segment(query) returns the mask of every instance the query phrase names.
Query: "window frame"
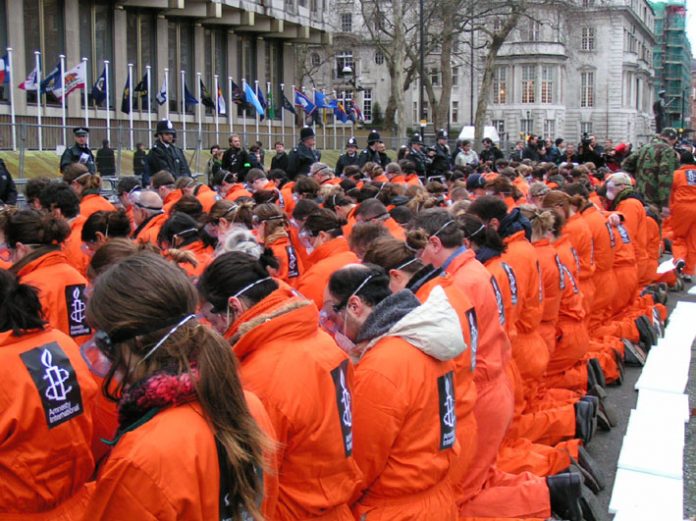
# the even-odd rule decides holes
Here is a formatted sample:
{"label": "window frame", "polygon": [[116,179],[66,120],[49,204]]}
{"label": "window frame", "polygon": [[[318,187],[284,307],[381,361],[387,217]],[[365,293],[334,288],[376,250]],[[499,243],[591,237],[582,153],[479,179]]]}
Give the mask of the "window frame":
{"label": "window frame", "polygon": [[339,20],[340,26],[340,31],[346,33],[351,33],[353,29],[352,26],[352,13],[348,12],[344,12],[340,14]]}
{"label": "window frame", "polygon": [[501,65],[495,67],[493,74],[493,104],[506,104],[508,91],[507,88],[507,73],[508,65]]}
{"label": "window frame", "polygon": [[584,26],[581,29],[581,51],[586,52],[592,52],[596,50],[596,30],[594,27]]}
{"label": "window frame", "polygon": [[[536,103],[536,92],[537,70],[537,65],[521,65],[521,104],[532,104]],[[532,74],[530,75],[530,70]]]}
{"label": "window frame", "polygon": [[372,88],[365,88],[362,92],[362,112],[365,122],[370,123],[372,120],[372,113],[373,103],[372,92]]}
{"label": "window frame", "polygon": [[581,71],[580,76],[580,84],[581,88],[580,99],[580,108],[590,108],[594,107],[594,92],[595,94],[594,84],[595,80],[594,75],[594,71]]}
{"label": "window frame", "polygon": [[540,104],[553,104],[554,94],[553,90],[555,82],[556,70],[555,66],[549,65],[541,65],[541,81]]}

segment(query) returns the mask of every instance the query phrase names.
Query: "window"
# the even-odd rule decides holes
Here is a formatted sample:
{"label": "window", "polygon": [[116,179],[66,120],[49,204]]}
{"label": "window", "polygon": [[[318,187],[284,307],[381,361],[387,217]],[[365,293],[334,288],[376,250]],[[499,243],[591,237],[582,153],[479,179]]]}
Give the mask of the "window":
{"label": "window", "polygon": [[[59,63],[59,54],[65,54],[64,40],[65,34],[64,25],[64,0],[28,0],[24,2],[25,46],[26,71],[14,71],[16,83],[24,80],[35,67],[36,60],[34,52],[41,51],[41,62],[42,79],[53,70]],[[46,103],[53,104],[58,104],[58,100],[50,93],[45,96]],[[36,104],[36,91],[27,93],[27,102]],[[66,69],[77,65],[77,63],[70,64],[66,63]]]}
{"label": "window", "polygon": [[433,86],[439,86],[440,82],[439,73],[438,69],[434,68],[433,67],[430,71],[430,77],[432,85]]}
{"label": "window", "polygon": [[594,0],[581,0],[581,4],[583,8],[593,7],[594,5]]}
{"label": "window", "polygon": [[[227,29],[206,29],[204,33],[205,49],[205,73],[203,79],[210,94],[215,102],[217,94],[215,90],[215,75],[218,75],[218,86],[223,92],[227,90],[227,80],[228,76],[227,67]],[[206,114],[214,114],[213,109],[208,107],[204,107]]]}
{"label": "window", "polygon": [[521,122],[520,128],[522,133],[526,134],[524,135],[529,135],[533,133],[533,119],[527,118],[529,119],[522,119]]}
{"label": "window", "polygon": [[459,75],[460,67],[456,66],[452,68],[452,86],[457,86],[459,83]]}
{"label": "window", "polygon": [[383,65],[385,58],[383,52],[380,50],[376,50],[374,60],[376,65]]}
{"label": "window", "polygon": [[539,21],[530,19],[521,29],[521,39],[524,41],[539,41],[541,36],[541,24]]}
{"label": "window", "polygon": [[451,123],[455,124],[459,122],[459,102],[457,101],[452,101],[451,114]]}
{"label": "window", "polygon": [[507,67],[503,66],[500,66],[495,68],[493,75],[493,104],[503,104],[507,103],[507,89],[506,85]]}
{"label": "window", "polygon": [[541,87],[541,103],[548,104],[553,103],[553,91],[555,71],[555,67],[551,66],[542,66]]}
{"label": "window", "polygon": [[594,72],[581,72],[581,94],[580,107],[594,107]]}
{"label": "window", "polygon": [[363,106],[362,113],[363,111],[363,116],[366,122],[370,122],[372,119],[372,89],[366,88],[363,92]]}
{"label": "window", "polygon": [[419,102],[415,101],[413,103],[412,122],[417,123],[419,120],[418,107],[418,103]]}
{"label": "window", "polygon": [[336,70],[337,78],[340,79],[344,78],[343,71],[344,67],[350,67],[353,71],[354,76],[355,74],[353,58],[353,52],[349,50],[345,50],[343,51],[339,51],[336,55]]}
{"label": "window", "polygon": [[592,128],[592,122],[581,122],[580,125],[580,131],[581,135],[586,133],[586,134],[590,135],[593,133]]}
{"label": "window", "polygon": [[545,119],[544,121],[543,134],[544,138],[553,140],[555,137],[555,120],[551,119]]}
{"label": "window", "polygon": [[503,120],[492,120],[492,125],[497,131],[502,140],[502,138],[505,131],[505,121]]}
{"label": "window", "polygon": [[340,22],[341,32],[349,33],[352,32],[352,13],[342,13],[340,16]]}
{"label": "window", "polygon": [[321,63],[321,58],[319,54],[315,52],[316,53],[312,53],[310,58],[312,67],[319,67]]}
{"label": "window", "polygon": [[[193,54],[193,25],[189,23],[185,23],[170,19],[168,22],[168,54],[169,76],[169,93],[168,100],[171,112],[181,112],[181,101],[183,98],[183,88],[181,71],[186,71],[185,82],[190,89],[194,87],[195,77]],[[193,107],[189,107],[192,111]]]}
{"label": "window", "polygon": [[[8,47],[7,36],[7,20],[5,0],[0,0],[0,52],[3,52]],[[9,101],[9,89],[5,88],[5,84],[0,83],[0,101]],[[16,82],[17,77],[15,72],[15,77],[13,78]]]}
{"label": "window", "polygon": [[[150,64],[153,77],[156,77],[157,66],[156,19],[154,12],[145,10],[127,10],[127,57],[128,63],[133,64],[133,89],[146,73],[146,66]],[[152,98],[151,92],[146,96],[132,96],[134,110],[147,110],[148,100]],[[156,88],[153,81],[151,85],[152,91]],[[193,62],[187,71],[192,71]],[[152,110],[156,108],[151,106]]]}
{"label": "window", "polygon": [[521,103],[535,103],[536,75],[536,65],[522,65],[522,96]]}
{"label": "window", "polygon": [[[110,60],[110,86],[110,103],[113,107],[115,89],[113,80],[114,76],[113,53],[113,8],[106,3],[98,0],[79,0],[79,6],[80,18],[79,23],[80,45],[80,56],[88,58],[87,76],[88,83],[93,84],[105,68],[103,60]],[[152,77],[153,85],[157,80],[156,70],[152,70]],[[89,103],[92,104],[91,89],[88,89]],[[66,64],[66,67],[71,67],[75,64]]]}
{"label": "window", "polygon": [[595,50],[595,27],[583,27],[581,34],[581,51],[591,51]]}
{"label": "window", "polygon": [[499,17],[495,17],[493,20],[493,28],[494,32],[498,32],[502,27],[502,22],[500,18]]}

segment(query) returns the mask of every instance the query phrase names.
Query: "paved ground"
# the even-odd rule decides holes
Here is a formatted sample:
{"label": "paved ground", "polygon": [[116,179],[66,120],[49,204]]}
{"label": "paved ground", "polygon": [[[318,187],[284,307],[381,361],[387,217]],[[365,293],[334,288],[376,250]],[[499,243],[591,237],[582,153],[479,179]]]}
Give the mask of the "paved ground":
{"label": "paved ground", "polygon": [[[621,444],[626,431],[630,410],[635,407],[638,393],[634,389],[634,385],[640,374],[640,369],[627,367],[623,385],[608,388],[608,403],[612,405],[618,414],[619,424],[609,432],[598,432],[588,447],[590,452],[604,470],[607,476],[607,488],[598,494],[598,498],[605,512],[607,512],[613,486],[618,458],[621,448]],[[696,516],[696,384],[696,341],[692,347],[692,359],[688,387],[692,416],[686,430],[686,441],[684,461],[684,513],[686,520]],[[686,291],[679,293],[671,293],[668,305],[671,311],[679,300],[696,302],[696,296],[689,296]],[[607,514],[606,519],[611,519],[611,515]]]}

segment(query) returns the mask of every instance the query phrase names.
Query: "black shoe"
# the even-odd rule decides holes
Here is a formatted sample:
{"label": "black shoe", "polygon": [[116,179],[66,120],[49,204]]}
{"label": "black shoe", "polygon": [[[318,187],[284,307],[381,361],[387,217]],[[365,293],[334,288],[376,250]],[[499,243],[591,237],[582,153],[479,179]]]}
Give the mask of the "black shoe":
{"label": "black shoe", "polygon": [[686,266],[686,262],[682,259],[680,259],[675,262],[674,263],[675,270],[676,270],[678,274],[682,274],[683,271]]}
{"label": "black shoe", "polygon": [[662,282],[657,284],[657,288],[658,294],[660,297],[660,303],[664,305],[666,305],[668,300],[668,286],[666,283]]}
{"label": "black shoe", "polygon": [[597,427],[604,431],[609,431],[616,425],[617,421],[616,414],[614,410],[604,402],[600,402],[597,417]]}
{"label": "black shoe", "polygon": [[593,483],[594,481],[599,489],[595,490],[588,486],[590,488],[596,493],[605,488],[607,479],[605,474],[599,465],[590,454],[586,448],[581,446],[579,449],[578,462],[577,460],[578,466],[582,469],[584,473],[591,475]]}
{"label": "black shoe", "polygon": [[606,389],[606,381],[604,373],[600,363],[597,358],[592,358],[588,360],[588,370],[592,370],[594,372],[597,384]]}
{"label": "black shoe", "polygon": [[581,489],[581,493],[580,504],[584,521],[607,521],[608,517],[606,514],[603,514],[603,510],[601,505],[596,497],[588,487],[582,486]]}
{"label": "black shoe", "polygon": [[659,339],[664,337],[664,325],[657,309],[653,307],[652,315],[653,313],[652,321],[652,325],[655,332],[656,338],[658,342]]}
{"label": "black shoe", "polygon": [[619,372],[619,376],[617,380],[612,384],[618,385],[622,385],[625,375],[625,370],[624,361],[622,360],[619,352],[613,349],[612,348],[612,352]]}
{"label": "black shoe", "polygon": [[636,366],[641,367],[645,365],[647,355],[642,348],[634,344],[630,341],[626,339],[623,339],[623,343],[625,348],[625,365]]}
{"label": "black shoe", "polygon": [[588,360],[586,369],[587,371],[587,392],[589,393],[592,389],[598,385],[595,373],[591,366]]}
{"label": "black shoe", "polygon": [[591,413],[594,418],[596,416],[599,409],[600,403],[600,401],[598,397],[591,395],[587,395],[583,397],[579,400],[590,404],[592,405],[592,407]]}
{"label": "black shoe", "polygon": [[598,384],[595,385],[595,386],[588,390],[588,394],[593,396],[597,396],[600,400],[602,400],[606,399],[607,395],[606,391],[603,387]]}
{"label": "black shoe", "polygon": [[586,446],[591,440],[595,432],[597,424],[596,416],[595,418],[593,415],[594,406],[586,401],[579,401],[574,404],[576,416],[576,428],[575,437],[581,439]]}
{"label": "black shoe", "polygon": [[582,507],[580,502],[582,495],[582,476],[576,473],[565,473],[546,477],[546,480],[549,491],[551,507],[552,512],[556,515],[569,521],[583,521],[583,516]]}
{"label": "black shoe", "polygon": [[638,330],[641,344],[645,346],[649,350],[654,344],[655,346],[657,342],[649,320],[646,316],[642,315],[636,318],[634,322]]}
{"label": "black shoe", "polygon": [[666,239],[666,237],[663,241],[664,252],[667,253],[672,254],[672,242],[670,239]]}
{"label": "black shoe", "polygon": [[681,277],[682,281],[687,283],[691,284],[693,280],[691,275],[682,275]]}

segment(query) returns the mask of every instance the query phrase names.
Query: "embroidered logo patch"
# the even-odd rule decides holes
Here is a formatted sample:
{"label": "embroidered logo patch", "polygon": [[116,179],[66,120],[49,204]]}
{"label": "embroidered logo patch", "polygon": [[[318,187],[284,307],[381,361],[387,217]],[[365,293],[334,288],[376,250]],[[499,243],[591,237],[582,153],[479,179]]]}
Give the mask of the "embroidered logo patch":
{"label": "embroidered logo patch", "polygon": [[299,276],[299,271],[298,258],[295,250],[293,246],[289,245],[286,248],[288,259],[288,278],[295,278]]}
{"label": "embroidered logo patch", "polygon": [[455,402],[454,381],[453,372],[451,371],[437,378],[439,402],[440,434],[440,450],[447,449],[453,447],[456,440],[456,417]]}
{"label": "embroidered logo patch", "polygon": [[42,402],[47,423],[49,430],[83,413],[83,408],[80,387],[73,367],[68,357],[56,342],[52,342],[43,346],[24,352],[20,356],[34,382]]}
{"label": "embroidered logo patch", "polygon": [[611,248],[614,248],[616,244],[615,239],[615,238],[611,225],[607,222],[606,224],[605,222],[609,235]]}
{"label": "embroidered logo patch", "polygon": [[566,289],[565,288],[564,267],[558,255],[556,255],[555,258],[556,265],[559,272],[560,280],[560,289],[562,290]]}
{"label": "embroidered logo patch", "polygon": [[471,360],[471,371],[475,370],[476,362],[476,357],[478,346],[478,340],[479,334],[477,318],[475,309],[473,308],[467,310],[466,314],[470,332],[471,354],[470,352]]}
{"label": "embroidered logo patch", "polygon": [[87,335],[91,333],[91,328],[87,325],[86,315],[85,284],[74,285],[66,286],[65,291],[69,329],[69,335],[72,337]]}
{"label": "embroidered logo patch", "polygon": [[491,276],[491,284],[494,290],[494,292],[498,309],[499,317],[499,321],[501,325],[505,325],[505,318],[504,303],[502,293],[498,284],[495,278]]}
{"label": "embroidered logo patch", "polygon": [[623,225],[619,224],[618,223],[617,228],[617,229],[621,238],[621,239],[624,244],[630,244],[631,240],[627,231]]}
{"label": "embroidered logo patch", "polygon": [[347,380],[348,360],[344,360],[341,364],[331,371],[331,375],[335,386],[337,403],[343,439],[345,455],[349,457],[352,453],[353,444],[352,423],[352,399],[350,390],[348,388]]}
{"label": "embroidered logo patch", "polygon": [[696,170],[687,170],[686,172],[686,176],[687,184],[690,186],[696,186]]}
{"label": "embroidered logo patch", "polygon": [[511,267],[507,264],[503,262],[502,266],[507,276],[509,282],[511,293],[511,301],[513,305],[517,305],[518,301],[518,287],[515,274]]}

